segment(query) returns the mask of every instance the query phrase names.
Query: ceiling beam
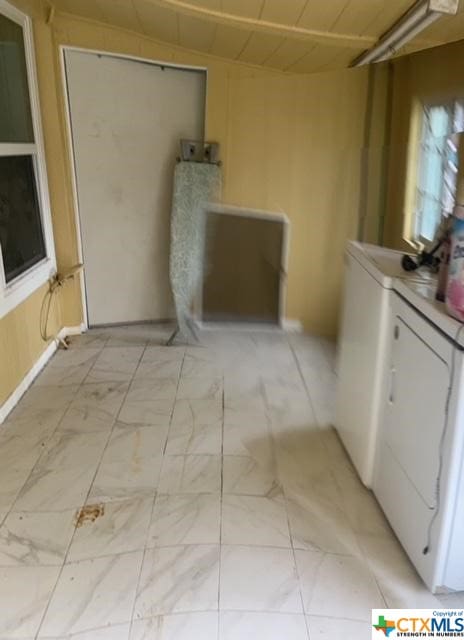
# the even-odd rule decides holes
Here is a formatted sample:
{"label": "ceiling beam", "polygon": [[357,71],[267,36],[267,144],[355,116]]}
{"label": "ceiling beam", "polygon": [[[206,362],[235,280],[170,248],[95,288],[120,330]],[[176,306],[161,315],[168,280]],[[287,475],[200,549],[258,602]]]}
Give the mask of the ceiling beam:
{"label": "ceiling beam", "polygon": [[331,46],[351,48],[359,50],[369,48],[378,41],[375,37],[356,35],[308,29],[303,27],[288,25],[231,14],[191,4],[183,0],[147,0],[150,2],[164,8],[173,10],[177,13],[187,15],[241,29],[275,35],[287,38],[293,38]]}

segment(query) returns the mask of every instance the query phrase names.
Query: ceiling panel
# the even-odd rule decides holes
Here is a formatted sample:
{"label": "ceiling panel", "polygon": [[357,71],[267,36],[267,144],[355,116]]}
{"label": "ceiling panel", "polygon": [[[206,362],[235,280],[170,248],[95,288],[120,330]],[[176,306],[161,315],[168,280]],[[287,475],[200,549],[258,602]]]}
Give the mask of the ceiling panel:
{"label": "ceiling panel", "polygon": [[265,62],[266,66],[282,70],[285,70],[294,64],[304,56],[309,53],[314,46],[313,44],[299,40],[290,40],[286,39],[282,44]]}
{"label": "ceiling panel", "polygon": [[214,41],[216,28],[216,24],[211,21],[202,20],[182,14],[179,18],[179,44],[186,48],[193,49],[204,52],[209,52]]}
{"label": "ceiling panel", "polygon": [[282,37],[254,32],[240,55],[239,59],[242,61],[253,64],[261,64],[274,53],[275,50],[282,44],[284,40]]}
{"label": "ceiling panel", "polygon": [[105,22],[124,28],[135,30],[140,30],[141,26],[138,19],[137,14],[132,3],[128,3],[127,0],[96,0],[95,4],[99,6],[105,18]]}
{"label": "ceiling panel", "polygon": [[95,1],[96,0],[81,0],[77,3],[76,0],[55,0],[53,4],[55,5],[56,9],[69,13],[73,13],[92,20],[105,21],[105,16],[101,9]]}
{"label": "ceiling panel", "polygon": [[464,2],[459,13],[455,16],[442,18],[433,25],[425,32],[423,34],[424,38],[430,38],[431,40],[446,41],[452,41],[462,39],[464,39]]}
{"label": "ceiling panel", "polygon": [[384,0],[369,0],[367,3],[366,0],[350,0],[334,23],[332,29],[336,32],[357,34],[355,35],[363,34],[370,24],[375,20],[382,10],[385,3]]}
{"label": "ceiling panel", "polygon": [[333,25],[349,1],[350,0],[326,0],[322,1],[316,0],[309,0],[305,9],[297,25],[309,29],[326,31],[331,30]]}
{"label": "ceiling panel", "polygon": [[178,21],[177,14],[173,11],[165,9],[155,4],[149,0],[133,0],[134,6],[137,12],[143,31],[148,35],[174,44],[178,44]]}
{"label": "ceiling panel", "polygon": [[383,7],[381,10],[366,27],[362,34],[373,36],[377,38],[390,29],[409,9],[414,3],[412,0],[389,0],[388,3],[383,3]]}
{"label": "ceiling panel", "polygon": [[320,71],[325,66],[331,63],[342,52],[346,50],[340,46],[340,48],[331,46],[321,45],[316,45],[308,54],[293,65],[289,67],[289,71],[299,73],[307,73]]}
{"label": "ceiling panel", "polygon": [[216,11],[221,11],[222,7],[221,6],[221,0],[188,0],[189,4],[199,7],[208,9]]}
{"label": "ceiling panel", "polygon": [[235,28],[220,24],[218,25],[210,52],[215,55],[230,59],[236,59],[245,46],[250,36],[249,32],[244,30]]}
{"label": "ceiling panel", "polygon": [[[179,45],[195,51],[206,52],[228,59],[236,59],[270,68],[306,73],[324,68],[344,67],[386,31],[413,5],[415,0],[183,0],[173,3],[170,9],[168,0],[51,0],[57,10],[139,32],[174,45]],[[459,17],[444,18],[424,32],[404,49],[402,53],[464,38],[464,0],[461,0]],[[330,32],[327,38],[315,41],[307,31]],[[291,33],[294,25],[301,28],[299,34]],[[202,15],[201,11],[213,13]]]}
{"label": "ceiling panel", "polygon": [[[258,18],[262,8],[264,0],[222,0],[222,11],[234,15],[243,16],[251,18]],[[281,0],[284,2],[287,0]]]}
{"label": "ceiling panel", "polygon": [[261,17],[264,20],[271,22],[289,25],[295,25],[301,16],[303,10],[307,3],[307,0],[266,0],[264,6]]}
{"label": "ceiling panel", "polygon": [[353,55],[353,48],[346,47],[339,50],[329,62],[325,65],[321,67],[320,71],[326,71],[339,69],[348,67],[356,56],[357,54]]}

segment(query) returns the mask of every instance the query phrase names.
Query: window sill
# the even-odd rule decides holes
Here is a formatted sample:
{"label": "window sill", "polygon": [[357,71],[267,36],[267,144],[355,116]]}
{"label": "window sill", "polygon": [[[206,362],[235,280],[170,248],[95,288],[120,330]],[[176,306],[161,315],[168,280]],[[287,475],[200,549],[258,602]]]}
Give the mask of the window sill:
{"label": "window sill", "polygon": [[56,262],[51,258],[46,258],[16,279],[8,285],[0,288],[0,319],[16,308],[29,297],[39,288],[45,284],[56,271]]}
{"label": "window sill", "polygon": [[419,241],[412,238],[404,237],[403,236],[403,241],[408,245],[416,252],[421,252],[424,248],[424,244]]}

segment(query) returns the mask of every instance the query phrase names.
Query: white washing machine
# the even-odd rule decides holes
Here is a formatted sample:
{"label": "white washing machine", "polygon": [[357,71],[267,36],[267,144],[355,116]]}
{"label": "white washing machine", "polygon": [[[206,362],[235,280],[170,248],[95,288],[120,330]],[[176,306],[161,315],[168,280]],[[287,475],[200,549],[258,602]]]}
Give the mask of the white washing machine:
{"label": "white washing machine", "polygon": [[339,338],[337,371],[338,383],[335,425],[343,443],[363,483],[368,487],[372,487],[376,446],[379,426],[382,395],[387,373],[387,345],[389,314],[389,301],[396,278],[403,278],[409,280],[430,280],[429,273],[420,274],[416,272],[406,273],[401,266],[402,253],[381,247],[350,241],[345,252],[345,273],[343,313]]}
{"label": "white washing machine", "polygon": [[434,300],[435,286],[397,280],[390,302],[389,334],[386,343],[388,355],[388,373],[381,409],[381,428],[378,442],[374,481],[374,492],[396,534],[425,583],[434,592],[464,590],[464,405],[464,326],[447,315],[443,305]]}

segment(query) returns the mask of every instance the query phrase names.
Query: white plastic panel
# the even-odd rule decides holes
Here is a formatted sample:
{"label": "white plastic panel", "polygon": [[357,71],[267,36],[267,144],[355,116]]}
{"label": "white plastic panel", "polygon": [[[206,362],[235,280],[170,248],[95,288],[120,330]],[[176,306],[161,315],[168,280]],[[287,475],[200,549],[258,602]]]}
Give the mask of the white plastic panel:
{"label": "white plastic panel", "polygon": [[379,409],[386,362],[385,345],[389,290],[383,288],[377,282],[354,257],[347,253],[345,259],[345,289],[344,304],[339,346],[339,358],[338,367],[339,381],[337,397],[336,428],[362,480],[367,486],[371,486],[376,443],[379,421]]}

